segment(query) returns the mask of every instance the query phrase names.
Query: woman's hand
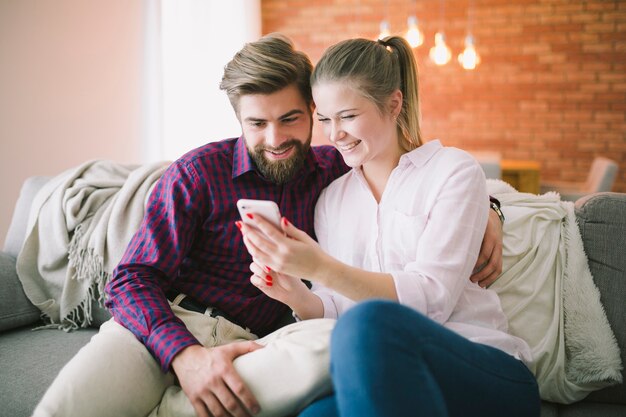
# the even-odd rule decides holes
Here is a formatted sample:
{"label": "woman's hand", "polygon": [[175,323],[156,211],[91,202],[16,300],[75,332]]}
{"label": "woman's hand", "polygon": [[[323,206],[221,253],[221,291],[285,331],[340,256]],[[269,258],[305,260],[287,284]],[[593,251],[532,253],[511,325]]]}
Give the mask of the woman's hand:
{"label": "woman's hand", "polygon": [[299,277],[306,277],[311,280],[330,275],[330,270],[325,272],[324,267],[332,263],[334,259],[325,254],[316,242],[304,232],[298,229],[283,217],[280,230],[259,215],[253,216],[251,226],[241,222],[236,222],[244,237],[244,243],[253,258],[253,262],[250,267],[253,274],[249,281],[268,296],[286,304],[302,319],[318,318],[324,316],[324,308],[320,298],[313,293],[309,289]]}
{"label": "woman's hand", "polygon": [[[253,216],[249,225],[238,221],[237,225],[243,233],[244,242],[254,261],[261,269],[260,279],[267,285],[267,275],[274,277],[265,267],[269,267],[269,270],[293,277],[301,277],[331,289],[353,300],[376,298],[398,299],[393,278],[390,273],[370,272],[347,265],[325,253],[313,239],[283,218],[280,230],[257,214]],[[308,289],[304,291],[297,290],[297,294],[289,296],[290,300],[286,302],[299,317],[304,319],[324,316],[324,307],[320,298]],[[274,294],[280,297],[284,293],[281,288]],[[296,283],[292,279],[289,285]],[[272,287],[275,285],[272,278]]]}
{"label": "woman's hand", "polygon": [[287,219],[283,217],[280,230],[259,215],[255,215],[250,220],[249,224],[242,222],[237,223],[243,235],[245,245],[257,264],[263,267],[269,267],[270,270],[294,277],[302,277],[313,281],[322,280],[328,275],[328,269],[334,259],[326,254],[311,237],[291,224]]}
{"label": "woman's hand", "polygon": [[251,283],[263,292],[270,297],[290,306],[297,304],[297,300],[302,298],[305,292],[309,292],[308,288],[303,281],[298,278],[288,275],[279,273],[270,269],[266,266],[261,265],[255,261],[249,267],[253,274],[250,279]]}

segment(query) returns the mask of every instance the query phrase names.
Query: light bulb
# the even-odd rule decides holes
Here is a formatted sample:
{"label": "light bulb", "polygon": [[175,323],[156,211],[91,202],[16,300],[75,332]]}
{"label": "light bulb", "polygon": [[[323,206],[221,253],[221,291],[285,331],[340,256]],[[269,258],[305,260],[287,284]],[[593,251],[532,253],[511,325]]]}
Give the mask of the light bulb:
{"label": "light bulb", "polygon": [[408,29],[405,35],[406,39],[412,48],[416,48],[423,44],[424,40],[423,32],[419,29],[417,17],[413,16],[409,16],[407,21]]}
{"label": "light bulb", "polygon": [[444,34],[441,32],[437,32],[435,35],[435,46],[430,49],[429,54],[430,57],[433,62],[438,65],[444,65],[450,61],[451,57],[451,52],[450,48],[446,45],[445,40]]}
{"label": "light bulb", "polygon": [[476,51],[474,45],[474,40],[471,35],[467,35],[465,39],[465,48],[463,52],[459,54],[458,59],[463,68],[467,70],[471,70],[475,69],[480,62],[480,57]]}
{"label": "light bulb", "polygon": [[380,24],[380,32],[377,39],[381,39],[381,40],[389,36],[390,36],[390,26],[387,20],[383,20]]}

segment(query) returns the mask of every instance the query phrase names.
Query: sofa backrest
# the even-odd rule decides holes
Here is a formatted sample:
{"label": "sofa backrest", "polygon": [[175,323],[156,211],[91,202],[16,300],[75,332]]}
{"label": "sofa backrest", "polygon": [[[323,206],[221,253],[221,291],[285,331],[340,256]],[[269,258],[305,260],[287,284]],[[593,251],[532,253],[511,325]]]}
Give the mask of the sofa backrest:
{"label": "sofa backrest", "polygon": [[[576,214],[590,268],[594,281],[600,292],[603,306],[621,351],[622,364],[626,364],[626,296],[626,194],[620,193],[603,192],[583,197],[576,202]],[[593,401],[626,404],[626,384],[621,384],[594,392],[587,397],[588,401]],[[626,381],[626,372],[622,369],[622,376]]]}

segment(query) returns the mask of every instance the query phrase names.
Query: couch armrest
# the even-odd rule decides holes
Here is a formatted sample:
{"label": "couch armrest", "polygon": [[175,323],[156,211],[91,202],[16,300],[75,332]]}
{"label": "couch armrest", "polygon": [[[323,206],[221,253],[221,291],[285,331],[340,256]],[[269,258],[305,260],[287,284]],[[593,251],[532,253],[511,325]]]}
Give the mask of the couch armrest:
{"label": "couch armrest", "polygon": [[16,259],[10,255],[4,252],[0,252],[0,332],[38,322],[40,318],[40,311],[29,301],[24,292],[16,272]]}
{"label": "couch armrest", "polygon": [[[620,193],[602,192],[583,197],[576,202],[576,214],[586,254],[594,281],[600,292],[601,300],[620,349],[622,362],[626,366],[626,322],[624,318],[626,314],[626,257],[623,252],[626,245],[626,194]],[[615,385],[590,394],[587,400],[594,401],[626,404],[626,384]],[[626,372],[622,369],[622,376],[626,382]]]}
{"label": "couch armrest", "polygon": [[50,177],[44,176],[34,176],[26,179],[22,185],[18,199],[15,206],[11,222],[7,233],[3,251],[14,257],[17,257],[25,239],[27,224],[31,206],[35,196],[40,189],[50,180]]}

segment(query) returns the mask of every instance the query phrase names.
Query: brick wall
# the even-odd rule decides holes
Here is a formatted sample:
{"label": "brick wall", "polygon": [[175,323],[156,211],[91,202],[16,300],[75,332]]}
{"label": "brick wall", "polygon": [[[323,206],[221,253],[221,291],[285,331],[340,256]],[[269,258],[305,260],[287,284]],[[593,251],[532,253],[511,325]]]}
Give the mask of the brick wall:
{"label": "brick wall", "polygon": [[[262,0],[263,33],[278,31],[291,37],[299,48],[308,52],[315,64],[326,47],[342,39],[358,36],[373,38],[377,36],[379,23],[387,11],[393,33],[404,33],[407,15],[414,10],[426,35],[426,43],[416,50],[420,73],[424,134],[427,139],[440,138],[445,144],[471,150],[498,150],[506,158],[540,161],[542,180],[584,181],[594,155],[615,159],[620,165],[614,191],[626,192],[626,1],[506,0],[446,0],[444,7],[443,28],[454,59],[444,67],[435,66],[427,58],[434,34],[440,26],[442,10],[440,1],[387,0],[380,0]],[[455,59],[462,49],[467,26],[467,12],[471,3],[473,12],[472,27],[482,62],[475,71],[464,71]],[[316,129],[316,142],[321,142],[320,131]]]}

